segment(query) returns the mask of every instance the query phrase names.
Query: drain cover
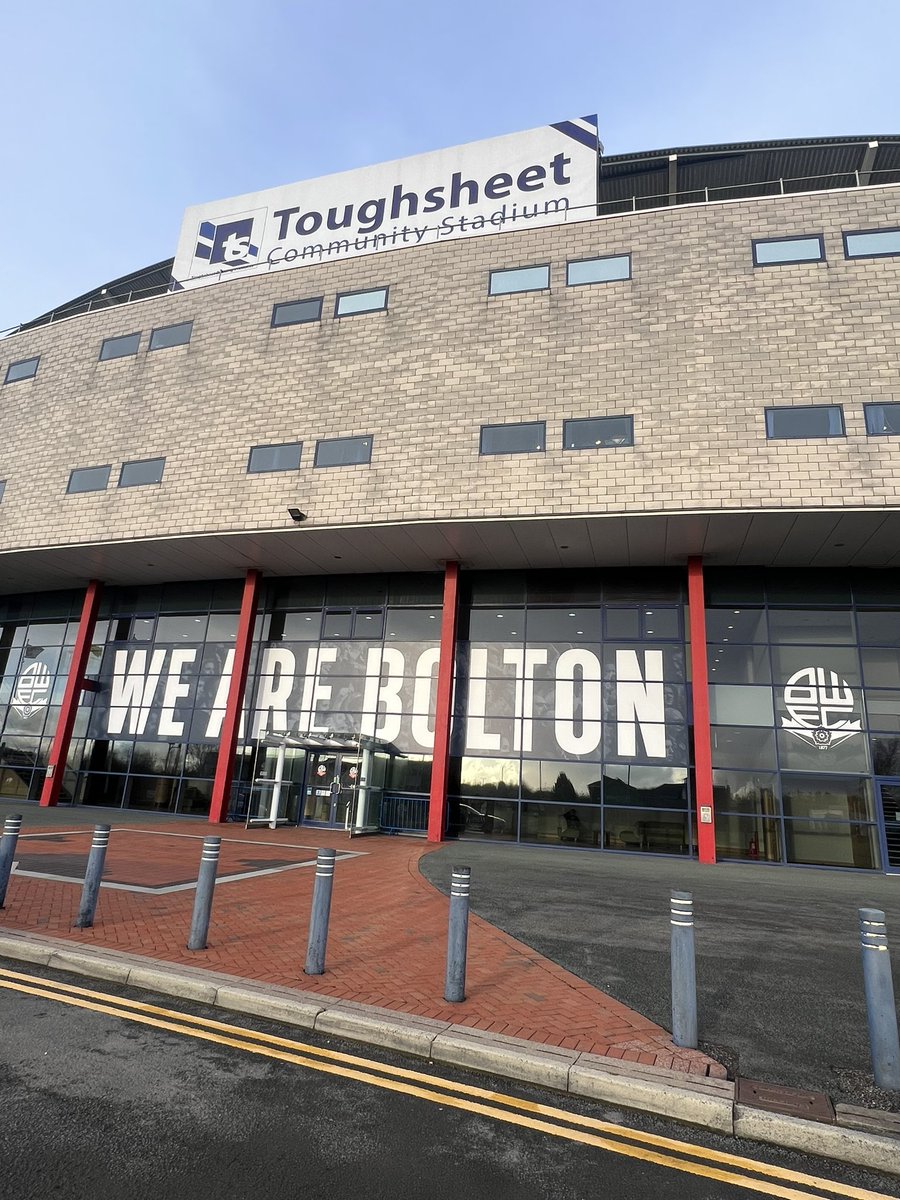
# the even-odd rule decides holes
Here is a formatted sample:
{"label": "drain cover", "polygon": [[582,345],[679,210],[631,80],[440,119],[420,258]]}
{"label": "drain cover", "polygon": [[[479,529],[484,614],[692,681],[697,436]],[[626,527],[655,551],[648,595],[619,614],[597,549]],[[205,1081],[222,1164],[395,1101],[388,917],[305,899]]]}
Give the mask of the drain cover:
{"label": "drain cover", "polygon": [[737,1077],[735,1099],[737,1103],[800,1118],[835,1124],[835,1113],[831,1100],[825,1093],[801,1090],[742,1077]]}

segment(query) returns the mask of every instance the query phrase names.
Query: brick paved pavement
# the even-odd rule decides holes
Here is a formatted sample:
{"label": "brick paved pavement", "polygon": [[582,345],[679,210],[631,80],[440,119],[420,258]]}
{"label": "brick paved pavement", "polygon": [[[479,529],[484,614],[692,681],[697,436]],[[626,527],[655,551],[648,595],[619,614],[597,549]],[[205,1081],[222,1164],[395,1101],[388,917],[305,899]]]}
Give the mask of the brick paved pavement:
{"label": "brick paved pavement", "polygon": [[[224,837],[219,877],[261,870],[272,872],[221,883],[217,889],[207,951],[192,954],[185,947],[194,891],[141,892],[103,887],[94,930],[72,929],[80,893],[78,884],[15,874],[11,880],[0,927],[36,932],[324,994],[566,1048],[699,1073],[725,1075],[724,1068],[698,1052],[677,1049],[663,1029],[478,917],[470,917],[467,1001],[457,1006],[442,1001],[447,902],[419,873],[418,862],[432,847],[418,839],[377,837],[349,840],[342,832],[309,828],[255,829],[227,826],[216,830]],[[116,812],[105,815],[60,811],[36,824],[26,820],[16,855],[20,870],[79,877],[91,842],[87,820],[109,820],[113,826],[104,879],[146,887],[174,887],[195,877],[202,837],[211,831],[207,823],[186,821],[116,826]],[[357,855],[337,863],[325,976],[305,977],[302,967],[314,873],[311,866],[318,845]]]}

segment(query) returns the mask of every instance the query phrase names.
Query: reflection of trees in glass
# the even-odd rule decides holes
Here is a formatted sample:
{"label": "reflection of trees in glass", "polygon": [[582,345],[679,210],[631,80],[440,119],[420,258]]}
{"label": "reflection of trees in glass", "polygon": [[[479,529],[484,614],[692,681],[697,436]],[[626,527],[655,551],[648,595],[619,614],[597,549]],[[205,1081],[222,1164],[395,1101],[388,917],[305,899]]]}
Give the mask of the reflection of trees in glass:
{"label": "reflection of trees in glass", "polygon": [[874,766],[874,774],[882,776],[900,776],[900,736],[892,738],[873,738],[872,743]]}
{"label": "reflection of trees in glass", "polygon": [[155,745],[136,745],[132,755],[130,771],[132,775],[146,774],[153,775],[173,776],[181,774],[181,756],[183,748],[181,744],[159,743]]}
{"label": "reflection of trees in glass", "polygon": [[192,744],[187,746],[184,770],[185,775],[200,777],[214,777],[218,753],[218,749],[215,745]]}
{"label": "reflection of trees in glass", "polygon": [[389,764],[387,789],[420,793],[428,793],[430,789],[432,765],[432,760],[423,756],[419,758],[413,757],[406,758],[392,757]]}
{"label": "reflection of trees in glass", "polygon": [[554,800],[569,803],[574,802],[579,798],[575,787],[565,772],[560,772],[557,777],[552,789],[552,796]]}
{"label": "reflection of trees in glass", "polygon": [[470,796],[480,796],[500,798],[509,798],[518,799],[519,793],[518,784],[502,782],[466,783],[461,786],[459,793]]}

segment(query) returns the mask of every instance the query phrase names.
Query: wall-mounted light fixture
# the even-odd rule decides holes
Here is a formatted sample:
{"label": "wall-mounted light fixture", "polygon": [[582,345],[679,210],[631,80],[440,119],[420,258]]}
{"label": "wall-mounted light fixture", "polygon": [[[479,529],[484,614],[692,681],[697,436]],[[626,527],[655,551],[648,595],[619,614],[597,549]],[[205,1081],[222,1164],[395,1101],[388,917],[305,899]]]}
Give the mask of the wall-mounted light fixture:
{"label": "wall-mounted light fixture", "polygon": [[306,520],[307,514],[303,512],[297,507],[289,507],[288,512],[292,520],[296,523],[300,523]]}

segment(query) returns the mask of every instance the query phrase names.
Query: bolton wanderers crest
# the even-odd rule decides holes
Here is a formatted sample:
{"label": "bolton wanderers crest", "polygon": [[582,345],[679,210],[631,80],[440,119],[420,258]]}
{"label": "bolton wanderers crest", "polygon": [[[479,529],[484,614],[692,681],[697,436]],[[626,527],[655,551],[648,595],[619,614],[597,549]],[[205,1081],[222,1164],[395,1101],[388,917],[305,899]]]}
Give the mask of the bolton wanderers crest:
{"label": "bolton wanderers crest", "polygon": [[51,674],[46,664],[37,662],[22,671],[17,680],[15,691],[11,699],[11,707],[25,720],[41,708],[48,704],[51,688]]}
{"label": "bolton wanderers crest", "polygon": [[820,750],[826,750],[861,732],[861,720],[851,720],[855,707],[854,695],[848,684],[833,671],[811,666],[799,670],[791,676],[784,688],[784,703],[789,715],[782,718],[783,728]]}

